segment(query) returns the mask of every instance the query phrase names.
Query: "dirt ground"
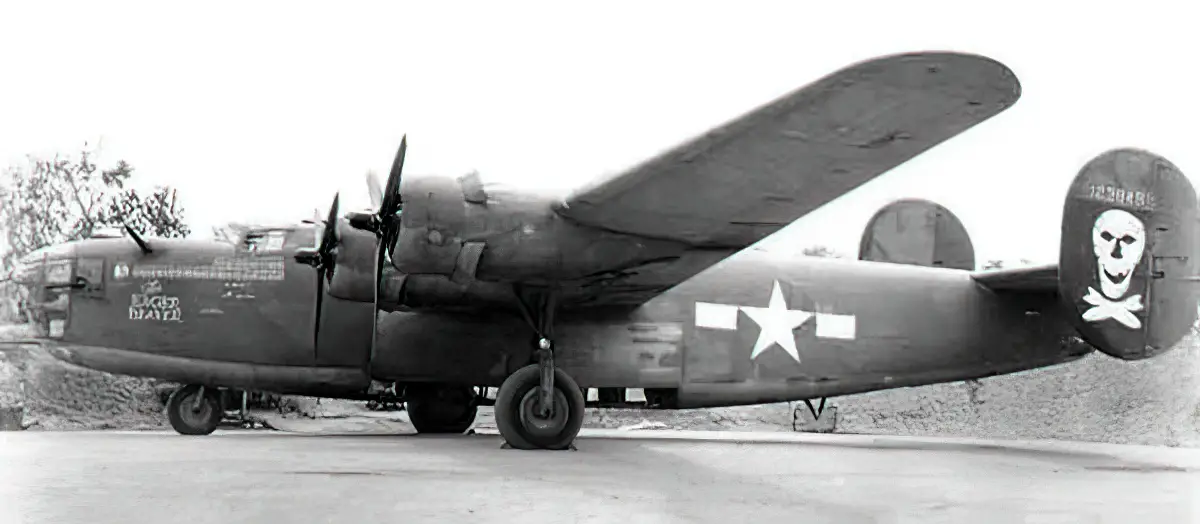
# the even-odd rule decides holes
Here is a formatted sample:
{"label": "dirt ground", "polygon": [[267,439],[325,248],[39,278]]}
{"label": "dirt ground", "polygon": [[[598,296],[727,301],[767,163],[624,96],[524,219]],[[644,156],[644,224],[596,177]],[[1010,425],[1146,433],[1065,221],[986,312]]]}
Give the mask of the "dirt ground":
{"label": "dirt ground", "polygon": [[[1075,363],[982,380],[876,392],[831,399],[828,405],[836,407],[836,432],[845,433],[1035,439],[1059,439],[1134,444],[1200,447],[1200,344],[1193,337],[1162,357],[1141,362],[1122,362],[1097,353]],[[22,345],[0,349],[0,407],[23,406],[29,430],[122,429],[166,428],[161,399],[172,384],[93,371],[59,361],[41,350]],[[795,408],[806,411],[802,403],[678,411],[590,409],[584,425],[595,428],[616,428],[632,426],[709,430],[793,431]],[[362,403],[289,397],[283,407],[297,416],[345,416],[365,409]],[[19,338],[24,334],[20,328],[0,327],[0,340]]]}
{"label": "dirt ground", "polygon": [[[30,346],[0,347],[0,406],[22,406],[25,411],[25,425],[34,430],[119,429],[144,429],[164,427],[165,422],[159,398],[160,391],[171,386],[151,380],[107,374],[68,364],[54,358],[44,351]],[[9,327],[0,331],[0,337],[11,340],[23,336],[23,330]]]}

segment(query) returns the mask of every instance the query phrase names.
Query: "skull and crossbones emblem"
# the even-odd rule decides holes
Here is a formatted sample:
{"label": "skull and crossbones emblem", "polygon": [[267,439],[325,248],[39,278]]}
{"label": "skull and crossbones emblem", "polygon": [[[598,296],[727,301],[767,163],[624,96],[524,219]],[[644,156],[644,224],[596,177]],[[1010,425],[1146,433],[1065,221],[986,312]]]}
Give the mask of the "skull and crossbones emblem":
{"label": "skull and crossbones emblem", "polygon": [[1100,214],[1093,225],[1092,238],[1097,265],[1097,273],[1100,290],[1089,287],[1083,300],[1093,306],[1081,315],[1084,320],[1091,322],[1112,319],[1132,329],[1141,328],[1141,321],[1132,313],[1143,309],[1142,296],[1138,294],[1122,299],[1129,289],[1133,271],[1141,260],[1144,253],[1146,237],[1144,225],[1136,216],[1124,210],[1110,209]]}

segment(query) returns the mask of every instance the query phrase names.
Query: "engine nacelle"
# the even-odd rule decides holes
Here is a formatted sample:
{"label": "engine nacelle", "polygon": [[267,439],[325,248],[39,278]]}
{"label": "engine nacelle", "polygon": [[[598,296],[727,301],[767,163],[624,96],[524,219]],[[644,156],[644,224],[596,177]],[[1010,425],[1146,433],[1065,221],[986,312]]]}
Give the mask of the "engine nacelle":
{"label": "engine nacelle", "polygon": [[548,196],[497,189],[484,190],[477,176],[473,174],[458,178],[440,177],[406,178],[402,191],[403,207],[400,227],[392,255],[392,265],[402,273],[409,275],[439,275],[463,284],[477,280],[496,282],[527,282],[572,280],[677,255],[686,247],[676,242],[652,240],[575,225],[554,212],[552,205],[556,200]]}
{"label": "engine nacelle", "polygon": [[360,230],[350,226],[348,220],[340,219],[336,223],[338,238],[335,259],[335,264],[329,284],[328,293],[337,298],[359,302],[375,302],[377,283],[378,238],[373,232]]}
{"label": "engine nacelle", "polygon": [[1082,169],[1071,185],[1063,209],[1059,270],[1059,295],[1083,339],[1104,353],[1123,360],[1140,360],[1158,355],[1176,345],[1192,328],[1197,318],[1196,278],[1200,265],[1197,237],[1197,195],[1191,183],[1172,163],[1153,153],[1135,149],[1115,149],[1097,156]]}
{"label": "engine nacelle", "polygon": [[392,255],[392,262],[395,268],[406,274],[425,274],[473,276],[482,255],[483,247],[479,242],[471,242],[471,238],[487,229],[488,215],[486,195],[481,199],[466,200],[462,180],[446,177],[405,178],[405,186],[402,190],[403,209],[401,217],[401,225]]}
{"label": "engine nacelle", "polygon": [[873,215],[864,230],[860,243],[859,259],[902,264],[970,270],[975,269],[975,253],[970,237],[959,219],[945,207],[930,201],[921,199],[901,199],[886,205]]}

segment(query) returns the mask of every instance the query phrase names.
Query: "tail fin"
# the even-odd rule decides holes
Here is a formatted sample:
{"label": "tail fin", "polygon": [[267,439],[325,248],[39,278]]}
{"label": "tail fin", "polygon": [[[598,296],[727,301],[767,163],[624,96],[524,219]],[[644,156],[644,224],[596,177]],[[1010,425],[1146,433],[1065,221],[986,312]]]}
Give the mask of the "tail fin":
{"label": "tail fin", "polygon": [[890,203],[879,210],[869,221],[860,240],[859,259],[865,260],[903,264],[971,270],[975,270],[975,256],[973,244],[965,228],[956,216],[944,207],[931,201],[922,199],[901,199]]}
{"label": "tail fin", "polygon": [[1193,281],[1198,272],[1198,209],[1196,190],[1178,168],[1164,158],[1144,150],[1115,149],[1099,155],[1084,166],[1071,185],[1064,206],[1058,280],[1059,296],[1084,340],[1106,354],[1124,360],[1138,360],[1156,356],[1177,344],[1195,324],[1197,316],[1196,286]]}

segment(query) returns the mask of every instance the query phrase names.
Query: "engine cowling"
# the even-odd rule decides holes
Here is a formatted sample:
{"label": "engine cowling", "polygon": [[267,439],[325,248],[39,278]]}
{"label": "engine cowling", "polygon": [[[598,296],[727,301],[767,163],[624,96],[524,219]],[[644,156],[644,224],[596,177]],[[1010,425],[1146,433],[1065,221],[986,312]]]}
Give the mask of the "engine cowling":
{"label": "engine cowling", "polygon": [[484,232],[488,221],[485,196],[483,203],[466,201],[460,180],[448,177],[421,177],[406,179],[406,186],[402,192],[403,208],[400,227],[392,254],[392,265],[405,274],[469,275],[473,276],[482,255],[482,246],[470,240]]}
{"label": "engine cowling", "polygon": [[378,259],[378,239],[372,232],[364,231],[351,227],[345,219],[338,219],[336,223],[338,238],[337,252],[328,290],[329,294],[338,298],[359,302],[374,302],[376,296],[377,278],[376,263]]}
{"label": "engine cowling", "polygon": [[576,225],[560,217],[553,209],[554,197],[501,189],[483,189],[476,174],[457,178],[443,177],[406,178],[403,190],[403,207],[400,226],[391,256],[394,268],[407,275],[442,275],[459,284],[479,280],[495,282],[525,282],[570,280],[678,254],[685,247],[675,242],[650,240]]}

